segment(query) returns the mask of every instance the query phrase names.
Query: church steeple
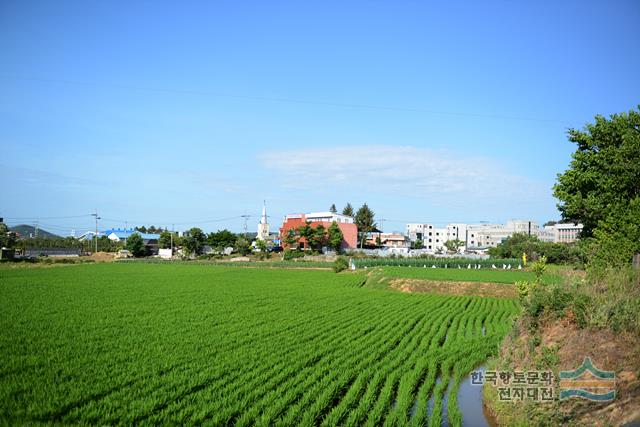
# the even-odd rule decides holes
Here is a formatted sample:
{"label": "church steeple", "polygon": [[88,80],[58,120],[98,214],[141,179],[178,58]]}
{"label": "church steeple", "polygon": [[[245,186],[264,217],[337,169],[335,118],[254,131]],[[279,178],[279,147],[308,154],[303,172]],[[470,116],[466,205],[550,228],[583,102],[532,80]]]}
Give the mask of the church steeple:
{"label": "church steeple", "polygon": [[263,201],[263,206],[262,215],[260,223],[263,224],[267,224],[266,206],[266,201]]}
{"label": "church steeple", "polygon": [[263,201],[263,207],[261,219],[259,225],[258,223],[258,228],[257,239],[262,240],[267,240],[269,236],[269,226],[267,218],[266,209],[266,201]]}

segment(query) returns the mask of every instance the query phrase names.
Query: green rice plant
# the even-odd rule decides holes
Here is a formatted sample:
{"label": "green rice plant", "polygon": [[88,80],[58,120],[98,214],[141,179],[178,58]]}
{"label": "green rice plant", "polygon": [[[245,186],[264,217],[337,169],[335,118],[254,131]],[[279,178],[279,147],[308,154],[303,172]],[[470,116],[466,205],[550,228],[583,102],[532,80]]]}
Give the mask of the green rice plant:
{"label": "green rice plant", "polygon": [[[519,307],[516,301],[489,298],[401,293],[359,286],[366,274],[334,274],[329,270],[227,267],[205,262],[173,262],[85,264],[46,268],[0,268],[0,356],[4,362],[0,367],[0,421],[4,424],[101,424],[326,425],[422,425],[428,418],[427,409],[430,396],[442,411],[445,385],[434,386],[439,372],[455,387],[457,378],[471,365],[493,353]],[[457,423],[455,399],[447,401],[448,416]]]}

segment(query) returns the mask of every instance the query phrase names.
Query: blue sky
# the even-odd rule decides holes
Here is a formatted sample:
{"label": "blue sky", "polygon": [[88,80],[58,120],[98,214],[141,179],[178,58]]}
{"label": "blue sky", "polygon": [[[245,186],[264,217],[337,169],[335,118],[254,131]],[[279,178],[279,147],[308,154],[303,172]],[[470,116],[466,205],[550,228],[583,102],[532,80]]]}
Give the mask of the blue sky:
{"label": "blue sky", "polygon": [[402,230],[405,222],[502,222],[515,217],[543,221],[559,218],[551,192],[556,174],[566,169],[575,146],[566,141],[566,128],[580,128],[597,114],[607,115],[636,108],[640,101],[640,55],[636,54],[640,33],[640,3],[636,1],[488,2],[163,2],[30,1],[0,3],[0,213],[10,224],[39,222],[43,228],[62,234],[91,227],[90,212],[97,208],[105,226],[145,225],[242,229],[241,215],[250,214],[249,229],[254,231],[264,198],[274,227],[287,212],[327,210],[333,202],[341,209],[348,200],[356,207],[366,201],[385,223],[385,230]]}

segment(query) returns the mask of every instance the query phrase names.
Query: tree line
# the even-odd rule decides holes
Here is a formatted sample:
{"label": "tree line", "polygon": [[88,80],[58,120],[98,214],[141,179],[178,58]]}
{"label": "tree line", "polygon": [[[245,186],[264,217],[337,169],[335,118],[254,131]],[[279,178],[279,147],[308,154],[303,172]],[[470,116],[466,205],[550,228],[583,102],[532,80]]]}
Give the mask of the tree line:
{"label": "tree line", "polygon": [[[350,202],[348,202],[342,210],[342,215],[349,216],[353,218],[358,230],[358,239],[360,247],[363,248],[367,235],[377,229],[377,225],[375,221],[375,214],[373,210],[371,210],[366,202],[355,212]],[[337,209],[335,204],[330,205],[330,212],[337,213]]]}

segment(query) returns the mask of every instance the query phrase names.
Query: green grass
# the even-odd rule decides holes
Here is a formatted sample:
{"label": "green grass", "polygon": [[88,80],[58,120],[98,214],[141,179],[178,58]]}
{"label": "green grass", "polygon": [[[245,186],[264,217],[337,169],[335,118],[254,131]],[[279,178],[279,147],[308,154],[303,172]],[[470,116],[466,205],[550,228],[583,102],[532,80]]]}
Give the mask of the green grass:
{"label": "green grass", "polygon": [[[373,425],[381,423],[423,425],[428,418],[427,403],[432,393],[441,402],[443,389],[432,387],[437,376],[454,381],[495,352],[518,309],[516,301],[487,298],[408,294],[356,287],[365,277],[361,274],[337,274],[327,271],[232,268],[209,265],[171,264],[120,264],[116,263],[16,269],[0,268],[0,424],[107,424],[318,425]],[[418,410],[410,417],[414,403]]]}
{"label": "green grass", "polygon": [[523,262],[519,259],[491,259],[473,260],[466,258],[462,258],[458,257],[454,258],[426,258],[418,257],[414,258],[394,257],[384,257],[380,258],[354,258],[353,261],[358,268],[370,267],[389,266],[422,267],[426,264],[429,268],[434,265],[439,268],[443,268],[446,266],[449,268],[456,268],[459,266],[465,269],[469,264],[476,265],[480,265],[484,268],[492,268],[492,264],[499,268],[503,265],[511,265],[511,268],[518,268]]}
{"label": "green grass", "polygon": [[333,262],[323,261],[289,260],[281,260],[278,256],[273,258],[259,261],[241,261],[233,262],[213,259],[211,260],[167,260],[156,258],[124,259],[115,261],[118,263],[137,264],[166,264],[217,265],[231,267],[249,267],[272,268],[324,268],[331,269],[333,266]]}
{"label": "green grass", "polygon": [[[469,269],[463,268],[459,269],[455,268],[428,268],[413,267],[409,268],[405,267],[382,267],[385,276],[390,277],[422,279],[423,280],[454,281],[477,282],[487,282],[511,284],[524,280],[531,281],[535,280],[534,272],[517,270]],[[543,277],[543,283],[558,283],[562,278],[558,275],[546,273]]]}

